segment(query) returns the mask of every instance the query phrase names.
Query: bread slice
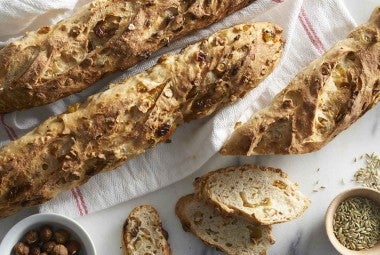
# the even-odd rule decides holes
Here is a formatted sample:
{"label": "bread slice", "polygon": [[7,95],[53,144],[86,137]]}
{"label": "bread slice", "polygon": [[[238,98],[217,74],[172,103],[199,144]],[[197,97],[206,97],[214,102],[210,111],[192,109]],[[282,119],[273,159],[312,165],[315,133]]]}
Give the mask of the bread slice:
{"label": "bread slice", "polygon": [[341,132],[346,129],[380,101],[380,6],[373,13],[368,23],[361,26],[352,31],[347,38],[338,42],[322,56],[314,61],[301,71],[297,75],[284,90],[277,95],[269,106],[256,113],[244,124],[238,127],[224,145],[220,152],[224,155],[293,154],[301,154],[319,150]]}
{"label": "bread slice", "polygon": [[194,194],[190,194],[179,199],[176,205],[176,213],[180,220],[185,231],[191,232],[203,241],[203,242],[224,252],[231,255],[261,255],[266,254],[267,249],[275,242],[271,233],[271,226],[262,226],[253,224],[248,222],[243,219],[237,217],[225,215],[221,213],[213,207],[197,199]]}
{"label": "bread slice", "polygon": [[217,170],[209,173],[195,180],[194,185],[197,197],[220,208],[220,210],[228,214],[237,214],[242,216],[250,222],[267,225],[289,221],[300,216],[308,207],[310,203],[309,199],[298,190],[298,185],[293,183],[287,179],[287,174],[279,169],[250,165],[245,165],[237,167],[230,167]]}
{"label": "bread slice", "polygon": [[168,241],[168,233],[163,229],[160,217],[155,208],[149,205],[141,205],[141,206],[134,208],[130,214],[123,227],[122,239],[123,243],[123,255],[144,255],[148,254],[161,255],[171,255],[171,250]]}

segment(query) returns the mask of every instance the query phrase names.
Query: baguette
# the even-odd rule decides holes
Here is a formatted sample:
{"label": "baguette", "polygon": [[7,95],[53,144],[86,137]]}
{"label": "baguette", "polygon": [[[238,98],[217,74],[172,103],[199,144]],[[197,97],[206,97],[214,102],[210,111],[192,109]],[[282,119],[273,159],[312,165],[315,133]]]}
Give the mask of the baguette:
{"label": "baguette", "polygon": [[244,24],[220,31],[200,42],[189,46],[176,55],[164,55],[159,59],[158,64],[144,72],[111,85],[108,90],[92,96],[82,103],[69,107],[66,113],[49,118],[34,130],[0,149],[0,218],[12,214],[24,207],[36,205],[51,199],[59,193],[70,189],[84,183],[92,176],[99,172],[111,170],[128,160],[144,152],[158,143],[167,140],[179,125],[188,121],[206,116],[244,96],[272,71],[281,56],[283,45],[280,27],[271,23],[259,22],[251,24]]}
{"label": "baguette", "polygon": [[170,42],[209,25],[250,4],[253,0],[226,0],[220,1],[212,0],[208,1],[202,0],[167,0],[163,1],[155,0],[95,0],[79,9],[73,16],[50,27],[42,27],[37,31],[28,33],[21,39],[12,43],[0,50],[0,114],[47,104],[69,95],[83,90],[101,78],[108,73],[127,69],[133,66]]}
{"label": "baguette", "polygon": [[321,57],[311,63],[298,74],[283,91],[277,95],[269,106],[256,113],[244,124],[238,127],[224,145],[220,152],[224,155],[290,154],[299,154],[312,152],[320,149],[378,103],[380,99],[380,70],[379,66],[380,60],[380,7],[373,12],[369,22],[353,30],[346,39],[338,42]]}
{"label": "baguette", "polygon": [[229,167],[213,171],[195,180],[194,185],[195,191],[198,198],[217,207],[224,213],[238,215],[255,224],[269,225],[289,221],[301,216],[310,204],[310,200],[298,190],[298,186],[287,179],[287,174],[281,170],[269,167],[264,167],[252,165],[245,165],[237,167]]}
{"label": "baguette", "polygon": [[123,227],[122,236],[123,246],[123,255],[144,255],[148,254],[161,255],[171,255],[171,250],[168,241],[168,233],[163,229],[160,217],[155,208],[149,205],[143,205],[133,209]]}
{"label": "baguette", "polygon": [[196,198],[193,193],[181,198],[176,205],[176,213],[180,220],[185,231],[191,232],[199,238],[205,243],[222,251],[229,255],[265,255],[268,248],[275,243],[271,231],[271,226],[265,226],[255,225],[237,217],[224,215],[211,206],[204,203]]}

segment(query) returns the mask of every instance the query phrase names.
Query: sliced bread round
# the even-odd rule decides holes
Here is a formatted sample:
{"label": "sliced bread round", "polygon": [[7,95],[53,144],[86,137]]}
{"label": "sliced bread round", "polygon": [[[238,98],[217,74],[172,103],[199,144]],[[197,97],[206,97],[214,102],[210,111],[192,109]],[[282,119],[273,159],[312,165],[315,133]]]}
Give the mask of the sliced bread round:
{"label": "sliced bread round", "polygon": [[260,224],[267,225],[289,221],[300,216],[309,206],[310,200],[298,190],[298,184],[293,183],[287,179],[287,174],[280,169],[250,165],[243,165],[243,166],[223,168],[209,173],[195,180],[194,185],[197,197],[216,206],[222,211],[228,214],[237,214],[242,216],[251,222]]}
{"label": "sliced bread round", "polygon": [[142,205],[133,209],[123,227],[122,242],[123,240],[123,255],[144,255],[148,254],[163,255],[171,255],[171,250],[168,241],[168,234],[162,227],[161,219],[155,208],[149,205]]}
{"label": "sliced bread round", "polygon": [[229,255],[265,255],[268,248],[275,242],[271,233],[271,226],[256,225],[246,221],[241,218],[222,214],[213,207],[197,199],[194,194],[190,194],[181,198],[176,205],[176,213],[180,220],[185,231],[190,231],[208,245],[215,247]]}

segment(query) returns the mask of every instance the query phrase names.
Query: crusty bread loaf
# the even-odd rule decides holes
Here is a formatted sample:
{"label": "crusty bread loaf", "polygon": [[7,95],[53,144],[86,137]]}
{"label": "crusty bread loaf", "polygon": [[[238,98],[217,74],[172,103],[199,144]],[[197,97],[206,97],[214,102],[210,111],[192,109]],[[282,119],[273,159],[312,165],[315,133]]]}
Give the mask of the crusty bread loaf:
{"label": "crusty bread loaf", "polygon": [[194,185],[197,197],[202,200],[215,206],[225,213],[239,215],[253,223],[268,225],[289,221],[298,217],[307,209],[310,203],[309,199],[298,190],[298,185],[293,183],[287,179],[287,174],[281,170],[269,167],[264,167],[252,165],[244,165],[237,167],[230,167],[217,170],[200,177],[194,181]]}
{"label": "crusty bread loaf", "polygon": [[160,217],[155,208],[149,205],[143,205],[133,209],[123,227],[122,235],[123,249],[123,255],[144,255],[148,254],[161,255],[171,255],[171,250],[168,241],[168,233],[163,229]]}
{"label": "crusty bread loaf", "polygon": [[181,198],[176,205],[176,213],[180,220],[184,230],[191,232],[208,245],[212,246],[230,255],[265,255],[268,248],[275,242],[271,233],[271,226],[263,226],[250,223],[240,218],[232,216],[224,215],[214,208],[197,199],[194,194],[190,194]]}
{"label": "crusty bread loaf", "polygon": [[380,98],[380,13],[380,7],[373,12],[370,21],[351,32],[347,38],[337,43],[321,57],[310,64],[300,72],[282,92],[278,94],[269,106],[253,115],[250,120],[236,129],[220,151],[224,155],[286,154],[296,154],[312,152],[320,149],[341,132],[347,128],[361,116],[379,102]]}
{"label": "crusty bread loaf", "polygon": [[39,204],[52,198],[59,193],[84,183],[92,176],[99,172],[114,169],[125,161],[139,155],[160,142],[168,139],[178,126],[184,122],[210,115],[222,107],[235,101],[243,96],[271,72],[281,56],[283,45],[280,28],[272,23],[261,22],[250,24],[244,24],[220,31],[200,42],[187,47],[178,54],[164,56],[159,59],[158,64],[144,72],[114,84],[107,90],[91,97],[83,103],[71,106],[66,113],[48,119],[35,129],[0,149],[0,218],[9,215],[24,207]]}
{"label": "crusty bread loaf", "polygon": [[233,12],[250,4],[253,0],[194,0],[190,1],[186,0],[95,0],[81,8],[71,17],[51,27],[42,27],[37,31],[28,33],[21,39],[12,43],[0,50],[0,113],[4,113],[31,107],[47,104],[74,93],[81,91],[108,73],[129,68],[172,41],[211,24],[223,18]]}

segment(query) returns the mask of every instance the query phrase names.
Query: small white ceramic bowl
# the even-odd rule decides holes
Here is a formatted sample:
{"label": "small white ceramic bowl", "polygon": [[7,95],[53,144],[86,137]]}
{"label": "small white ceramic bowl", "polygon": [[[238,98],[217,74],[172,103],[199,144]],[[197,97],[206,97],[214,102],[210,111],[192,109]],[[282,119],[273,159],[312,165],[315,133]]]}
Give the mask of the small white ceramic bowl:
{"label": "small white ceramic bowl", "polygon": [[36,214],[26,218],[22,220],[12,227],[1,242],[0,247],[1,255],[11,255],[15,244],[22,239],[26,232],[32,229],[37,229],[42,226],[48,224],[55,228],[63,228],[68,230],[71,234],[73,239],[77,240],[81,245],[81,250],[80,254],[87,255],[96,255],[95,247],[90,238],[87,232],[77,223],[71,219],[61,215],[55,214]]}
{"label": "small white ceramic bowl", "polygon": [[345,191],[336,196],[332,202],[327,210],[325,218],[325,226],[328,237],[330,241],[335,248],[340,254],[345,255],[380,255],[380,240],[376,245],[370,249],[357,251],[351,250],[342,245],[336,237],[333,231],[333,220],[335,212],[338,206],[344,201],[349,198],[354,197],[364,197],[372,200],[380,206],[380,193],[376,190],[368,188],[361,187],[357,188],[353,188]]}

